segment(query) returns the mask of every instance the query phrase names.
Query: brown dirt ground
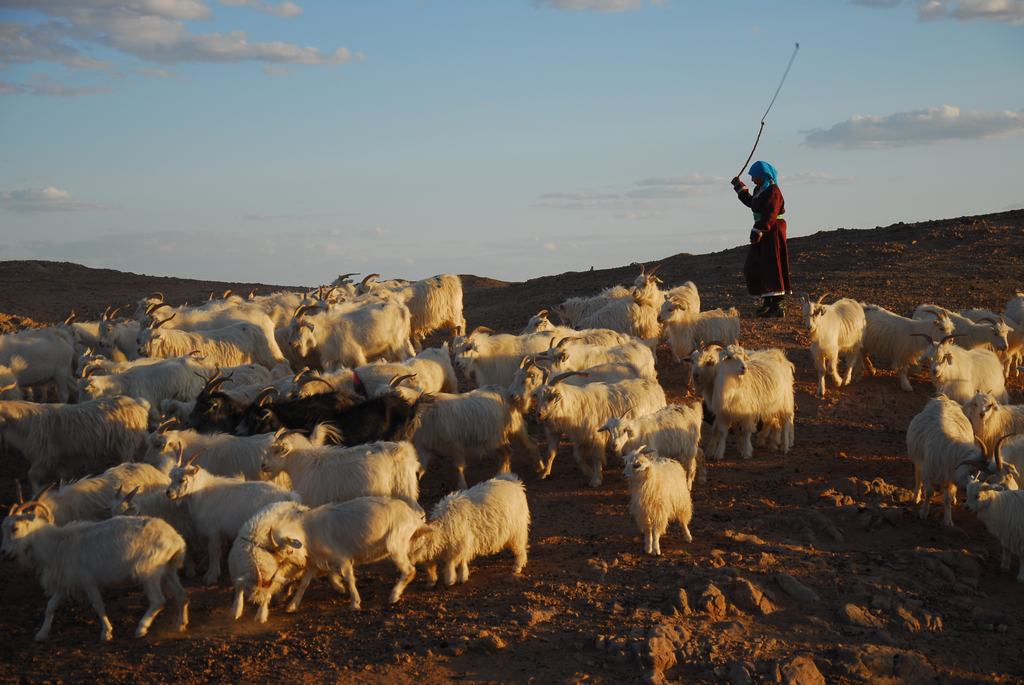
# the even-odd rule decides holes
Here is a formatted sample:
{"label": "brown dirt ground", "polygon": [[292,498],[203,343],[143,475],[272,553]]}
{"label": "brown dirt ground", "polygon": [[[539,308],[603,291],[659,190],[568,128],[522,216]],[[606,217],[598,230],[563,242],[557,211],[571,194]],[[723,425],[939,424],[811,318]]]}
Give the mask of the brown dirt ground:
{"label": "brown dirt ground", "polygon": [[[795,656],[809,655],[829,682],[1024,682],[1024,591],[999,566],[999,546],[961,505],[954,510],[955,529],[941,527],[938,499],[929,519],[921,522],[907,502],[913,473],[905,455],[905,428],[932,392],[926,377],[915,377],[913,393],[901,393],[891,375],[867,379],[823,401],[814,397],[814,378],[798,313],[793,306],[785,320],[744,319],[743,345],[750,347],[782,346],[797,366],[796,448],[787,456],[758,449],[750,461],[739,461],[732,443],[724,461],[709,464],[708,485],[695,487],[694,543],[684,544],[674,526],[662,541],[663,557],[646,557],[629,513],[621,469],[612,463],[603,487],[588,489],[564,446],[551,480],[526,482],[533,518],[530,561],[522,578],[510,578],[508,555],[477,560],[467,585],[427,591],[419,577],[396,607],[384,603],[395,572],[383,564],[358,570],[365,608],[356,614],[329,588],[314,586],[296,616],[275,609],[267,626],[229,620],[229,590],[190,584],[192,624],[185,637],[170,632],[167,615],[159,617],[149,638],[139,641],[130,636],[145,603],[139,591],[106,593],[116,639],[98,645],[96,618],[85,603],[69,604],[59,615],[49,644],[32,643],[46,601],[31,573],[6,560],[0,563],[0,680],[32,682],[255,682],[282,678],[312,682],[620,682],[653,681],[651,645],[668,680],[690,682],[742,681],[741,665],[757,683],[781,680]],[[872,301],[905,313],[921,302],[998,308],[1024,284],[1024,211],[855,231],[824,232],[790,241],[796,288]],[[56,263],[0,262],[0,309],[49,323],[73,308],[86,317],[161,288],[172,300],[199,299],[226,284],[146,277]],[[465,277],[468,324],[515,331],[536,309],[634,277],[635,266],[509,283]],[[680,254],[667,259],[661,273],[669,286],[689,279],[698,283],[705,307],[738,306],[745,318],[753,314],[740,277],[743,247],[707,255]],[[452,472],[442,464],[422,480],[422,502],[427,508],[455,484]],[[671,400],[684,400],[681,369],[664,349],[659,352],[659,374]],[[11,457],[0,464],[0,499],[12,499],[11,478],[24,475],[25,463]],[[784,571],[816,592],[817,600],[799,601],[782,590],[775,577]],[[725,615],[701,611],[701,592],[711,581],[728,599]],[[469,469],[471,482],[491,476],[496,465],[485,459]],[[847,602],[866,610],[858,626],[839,613]],[[771,604],[753,605],[744,578],[764,592]],[[531,474],[525,455],[517,453],[516,471]],[[691,611],[678,610],[680,589],[686,589]],[[1012,382],[1013,401],[1023,401],[1020,379]]]}

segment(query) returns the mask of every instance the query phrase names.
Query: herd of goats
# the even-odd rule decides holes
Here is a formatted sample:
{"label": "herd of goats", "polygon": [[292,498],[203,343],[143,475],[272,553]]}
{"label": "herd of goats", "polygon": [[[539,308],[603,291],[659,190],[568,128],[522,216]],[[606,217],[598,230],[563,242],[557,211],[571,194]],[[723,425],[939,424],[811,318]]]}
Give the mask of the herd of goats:
{"label": "herd of goats", "polygon": [[[656,269],[642,269],[633,284],[571,299],[533,316],[519,334],[500,334],[481,326],[466,334],[460,278],[448,274],[416,282],[343,277],[312,292],[213,296],[200,306],[171,306],[160,293],[104,313],[100,321],[64,323],[0,336],[0,452],[22,455],[33,497],[24,502],[21,483],[3,526],[3,552],[36,571],[49,601],[36,640],[48,638],[56,610],[68,595],[85,595],[100,617],[102,640],[113,637],[100,589],[140,583],[150,603],[135,632],[144,637],[170,594],[176,603],[178,629],[187,629],[189,600],[178,575],[206,562],[205,584],[219,582],[224,542],[236,620],[249,600],[264,623],[274,596],[287,598],[287,611],[297,611],[310,582],[321,576],[359,608],[354,566],[390,559],[401,575],[389,598],[396,603],[420,566],[434,586],[440,565],[446,585],[466,581],[473,558],[510,550],[517,575],[526,565],[530,516],[524,484],[511,470],[512,443],[528,452],[541,478],[550,476],[560,442],[567,439],[582,477],[597,488],[609,452],[623,460],[632,514],[644,538],[644,552],[660,555],[660,538],[674,520],[689,543],[693,482],[706,483],[704,454],[722,460],[731,432],[743,459],[751,458],[755,444],[787,452],[794,443],[794,367],[781,349],[746,350],[738,344],[741,327],[736,309],[703,311],[693,282],[664,290]],[[1024,293],[1017,293],[1002,313],[921,305],[910,318],[850,299],[801,298],[820,397],[881,366],[897,370],[900,388],[909,391],[908,369],[928,368],[937,393],[907,428],[907,449],[915,471],[915,501],[926,518],[933,488],[943,491],[946,526],[960,486],[968,504],[1002,545],[1004,569],[1024,553],[1024,438],[1024,405],[1010,406],[1004,381],[1018,372],[1024,350]],[[670,406],[656,375],[654,349],[665,340],[698,399]],[[439,460],[454,465],[459,486],[426,513],[418,503],[420,478]],[[466,461],[500,457],[497,476],[467,488]],[[451,337],[441,347],[423,348],[427,336],[447,329]],[[546,440],[543,452],[526,431],[531,422],[542,427]],[[475,389],[459,394],[456,368]]]}

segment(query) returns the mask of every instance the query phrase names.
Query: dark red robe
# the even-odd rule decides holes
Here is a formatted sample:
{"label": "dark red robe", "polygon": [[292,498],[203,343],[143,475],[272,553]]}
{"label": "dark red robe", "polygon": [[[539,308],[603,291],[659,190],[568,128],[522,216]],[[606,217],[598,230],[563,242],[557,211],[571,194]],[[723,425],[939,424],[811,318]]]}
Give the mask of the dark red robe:
{"label": "dark red robe", "polygon": [[[777,185],[773,184],[758,195],[753,195],[744,187],[737,190],[738,199],[753,211],[755,219],[753,229],[761,231],[760,239],[750,245],[744,267],[744,272],[749,294],[756,296],[761,296],[791,293],[788,249],[786,239],[787,224],[781,216],[785,211],[783,195]],[[752,230],[751,239],[755,239],[756,235]]]}

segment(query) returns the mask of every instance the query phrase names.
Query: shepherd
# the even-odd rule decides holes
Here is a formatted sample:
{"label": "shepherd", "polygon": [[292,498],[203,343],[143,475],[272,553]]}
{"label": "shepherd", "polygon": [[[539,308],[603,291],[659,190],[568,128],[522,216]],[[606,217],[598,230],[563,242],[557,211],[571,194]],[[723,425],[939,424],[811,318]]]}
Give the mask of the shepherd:
{"label": "shepherd", "polygon": [[751,295],[762,298],[761,305],[755,314],[760,317],[783,317],[785,313],[782,304],[784,297],[792,292],[790,278],[786,221],[783,217],[785,209],[783,196],[778,186],[777,170],[769,163],[764,161],[757,161],[748,170],[755,190],[751,193],[737,175],[731,182],[740,202],[752,209],[754,222],[750,235],[750,244],[744,267],[744,274],[748,290]]}

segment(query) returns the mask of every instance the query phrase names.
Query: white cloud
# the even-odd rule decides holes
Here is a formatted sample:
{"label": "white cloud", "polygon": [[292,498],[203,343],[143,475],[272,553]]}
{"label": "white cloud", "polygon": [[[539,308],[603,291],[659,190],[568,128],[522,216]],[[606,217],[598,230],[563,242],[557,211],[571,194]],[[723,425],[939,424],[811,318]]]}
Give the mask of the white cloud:
{"label": "white cloud", "polygon": [[0,208],[10,211],[24,213],[58,211],[100,210],[109,209],[106,205],[75,200],[68,191],[52,186],[48,186],[40,189],[23,189],[0,192]]}
{"label": "white cloud", "polygon": [[1024,25],[1024,0],[853,0],[854,4],[878,8],[890,8],[906,4],[912,5],[916,8],[919,19],[923,21],[951,19],[963,22],[978,20],[1008,23],[1014,25]]}
{"label": "white cloud", "polygon": [[553,9],[563,11],[583,11],[616,12],[633,11],[643,8],[643,0],[534,0],[535,7]]}
{"label": "white cloud", "polygon": [[[242,30],[208,33],[194,33],[187,22],[208,19],[212,14],[205,0],[27,0],[0,0],[0,5],[37,13],[47,18],[36,23],[0,22],[0,64],[41,62],[56,63],[75,69],[109,69],[109,62],[92,57],[89,53],[94,50],[112,49],[145,61],[157,63],[254,61],[275,64],[329,65],[346,63],[354,57],[345,47],[328,50],[280,41],[253,42]],[[225,4],[244,5],[284,17],[293,17],[302,12],[295,2],[269,2],[262,0],[222,0]]]}
{"label": "white cloud", "polygon": [[241,6],[248,7],[274,15],[288,18],[297,16],[302,13],[302,8],[294,2],[285,2],[275,3],[262,0],[220,0],[220,4],[231,6]]}
{"label": "white cloud", "polygon": [[979,111],[963,111],[956,106],[944,105],[939,107],[892,114],[887,116],[856,115],[827,129],[816,129],[806,133],[806,143],[813,147],[844,148],[890,148],[958,140],[995,138],[1024,133],[1024,110],[1016,112],[1007,110],[991,112]]}

